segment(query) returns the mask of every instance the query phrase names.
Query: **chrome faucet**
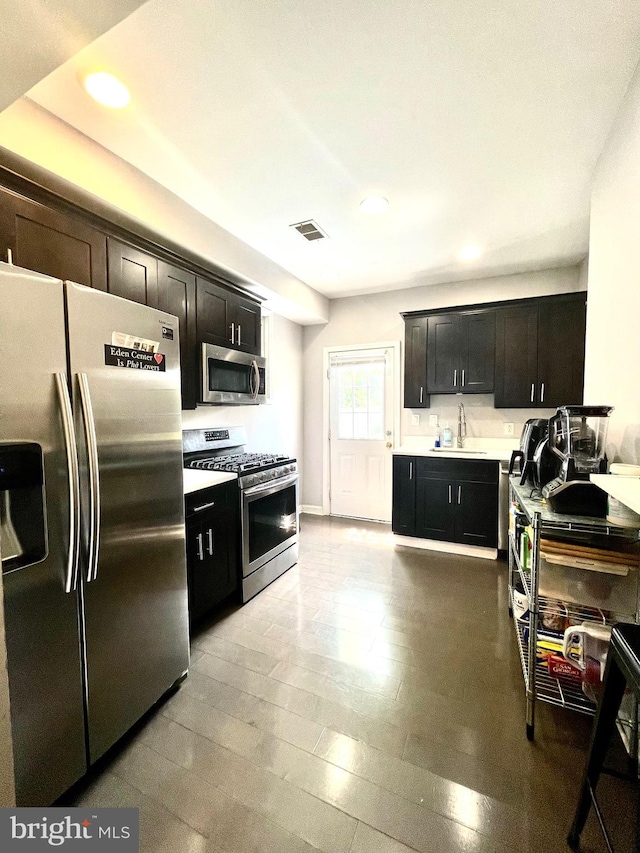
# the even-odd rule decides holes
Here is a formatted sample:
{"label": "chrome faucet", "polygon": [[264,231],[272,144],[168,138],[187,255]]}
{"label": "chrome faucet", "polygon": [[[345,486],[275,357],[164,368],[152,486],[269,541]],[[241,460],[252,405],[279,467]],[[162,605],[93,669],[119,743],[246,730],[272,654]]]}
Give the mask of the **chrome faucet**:
{"label": "chrome faucet", "polygon": [[467,429],[464,405],[461,403],[458,404],[458,415],[457,438],[457,447],[462,449],[467,433]]}

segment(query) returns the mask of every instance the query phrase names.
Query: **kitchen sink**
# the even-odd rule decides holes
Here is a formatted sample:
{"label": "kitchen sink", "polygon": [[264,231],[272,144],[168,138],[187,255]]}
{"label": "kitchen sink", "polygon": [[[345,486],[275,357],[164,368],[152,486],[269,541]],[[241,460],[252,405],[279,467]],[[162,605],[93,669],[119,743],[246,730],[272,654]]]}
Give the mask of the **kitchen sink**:
{"label": "kitchen sink", "polygon": [[474,449],[457,448],[443,447],[434,447],[431,452],[438,452],[459,454],[482,455],[486,455],[487,451]]}

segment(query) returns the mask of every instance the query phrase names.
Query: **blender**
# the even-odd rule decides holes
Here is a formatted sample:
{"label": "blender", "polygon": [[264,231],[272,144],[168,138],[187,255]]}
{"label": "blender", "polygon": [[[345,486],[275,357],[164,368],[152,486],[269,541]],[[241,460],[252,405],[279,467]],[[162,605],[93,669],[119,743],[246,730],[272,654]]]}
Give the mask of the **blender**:
{"label": "blender", "polygon": [[610,406],[591,406],[567,405],[559,408],[549,422],[548,447],[555,455],[559,465],[556,477],[544,485],[542,494],[554,512],[595,517],[606,517],[607,494],[589,480],[591,473],[607,473],[606,442],[609,415],[614,409]]}

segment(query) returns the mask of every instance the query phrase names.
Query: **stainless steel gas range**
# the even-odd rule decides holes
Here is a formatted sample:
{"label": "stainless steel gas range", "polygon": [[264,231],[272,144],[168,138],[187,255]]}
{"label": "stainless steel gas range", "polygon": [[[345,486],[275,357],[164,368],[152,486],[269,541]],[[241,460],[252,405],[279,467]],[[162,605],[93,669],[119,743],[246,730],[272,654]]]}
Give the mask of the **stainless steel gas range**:
{"label": "stainless steel gas range", "polygon": [[295,564],[298,559],[299,518],[298,469],[296,460],[285,455],[243,452],[247,434],[243,427],[187,430],[183,432],[184,463],[186,468],[237,474],[241,540],[242,602],[246,602]]}

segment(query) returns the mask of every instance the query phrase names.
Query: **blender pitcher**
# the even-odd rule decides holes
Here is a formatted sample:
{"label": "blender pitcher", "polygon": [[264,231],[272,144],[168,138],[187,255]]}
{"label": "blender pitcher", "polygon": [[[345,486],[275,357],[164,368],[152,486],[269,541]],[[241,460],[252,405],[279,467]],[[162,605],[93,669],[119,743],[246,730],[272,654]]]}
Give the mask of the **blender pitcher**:
{"label": "blender pitcher", "polygon": [[563,645],[563,656],[582,671],[582,689],[586,696],[594,702],[597,702],[604,674],[605,664],[611,636],[611,627],[595,622],[584,621],[580,626],[571,626],[565,630]]}

